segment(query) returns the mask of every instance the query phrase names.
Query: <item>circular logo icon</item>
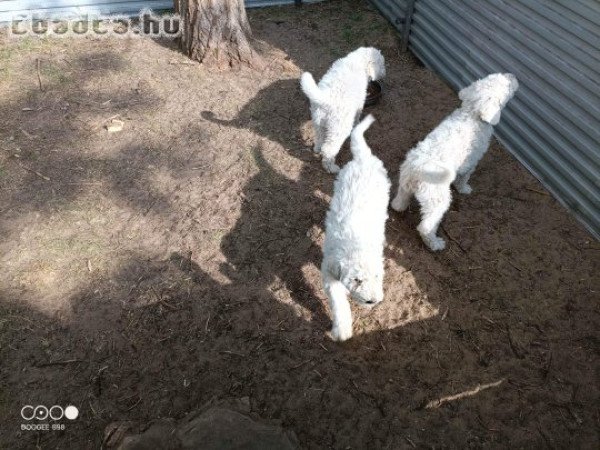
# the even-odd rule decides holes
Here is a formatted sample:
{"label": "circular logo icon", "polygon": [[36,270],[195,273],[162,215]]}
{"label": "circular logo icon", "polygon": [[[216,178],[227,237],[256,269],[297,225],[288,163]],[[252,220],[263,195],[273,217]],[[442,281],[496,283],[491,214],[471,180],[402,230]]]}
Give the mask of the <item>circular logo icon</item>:
{"label": "circular logo icon", "polygon": [[34,414],[35,418],[39,420],[43,420],[47,419],[49,413],[48,408],[42,405],[40,405],[35,407]]}
{"label": "circular logo icon", "polygon": [[72,420],[76,419],[78,417],[79,413],[78,408],[72,405],[68,405],[64,410],[64,415],[67,419]]}
{"label": "circular logo icon", "polygon": [[24,420],[32,420],[34,417],[34,407],[30,405],[25,405],[21,410],[21,415]]}
{"label": "circular logo icon", "polygon": [[62,419],[63,415],[64,417],[64,412],[62,407],[57,405],[53,405],[49,410],[49,415],[51,419],[56,421]]}
{"label": "circular logo icon", "polygon": [[49,408],[43,405],[34,406],[30,405],[24,405],[21,410],[21,415],[23,419],[29,421],[35,419],[41,421],[43,421],[49,418],[55,421],[61,420],[64,417],[70,420],[76,419],[79,415],[79,411],[77,407],[70,405],[63,409],[60,405],[54,405]]}

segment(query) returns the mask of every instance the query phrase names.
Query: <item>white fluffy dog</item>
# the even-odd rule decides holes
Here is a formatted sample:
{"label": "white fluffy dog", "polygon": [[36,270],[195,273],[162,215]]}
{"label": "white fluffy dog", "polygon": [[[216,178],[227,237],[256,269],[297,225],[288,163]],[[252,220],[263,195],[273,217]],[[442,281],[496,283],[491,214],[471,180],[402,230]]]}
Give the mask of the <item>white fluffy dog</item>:
{"label": "white fluffy dog", "polygon": [[518,87],[518,81],[513,74],[492,74],[465,87],[458,94],[463,104],[450,115],[422,141],[409,151],[400,169],[398,193],[392,202],[392,208],[398,211],[404,211],[408,206],[413,193],[421,205],[422,220],[417,228],[425,244],[433,251],[445,249],[445,241],[436,235],[438,227],[451,202],[451,182],[459,193],[469,194],[473,191],[468,182],[478,163],[488,149],[494,126],[499,122],[502,109],[513,96]]}
{"label": "white fluffy dog", "polygon": [[371,307],[383,300],[383,277],[384,273],[383,256],[385,225],[391,184],[382,162],[372,154],[362,134],[374,121],[373,116],[369,115],[351,132],[351,150],[354,158],[340,172],[334,184],[334,193],[326,219],[326,230],[321,271],[324,289],[329,299],[331,311],[333,316],[332,338],[337,341],[343,341],[352,337],[352,319],[350,305],[347,298],[348,294],[361,305]]}
{"label": "white fluffy dog", "polygon": [[322,164],[329,173],[337,173],[340,169],[335,163],[335,158],[341,147],[360,117],[366,97],[369,80],[377,80],[385,77],[385,60],[380,51],[371,47],[361,47],[343,58],[336,60],[317,86],[311,74],[307,72],[302,74],[300,83],[303,91],[310,101],[312,121],[315,135],[314,152],[322,154]]}

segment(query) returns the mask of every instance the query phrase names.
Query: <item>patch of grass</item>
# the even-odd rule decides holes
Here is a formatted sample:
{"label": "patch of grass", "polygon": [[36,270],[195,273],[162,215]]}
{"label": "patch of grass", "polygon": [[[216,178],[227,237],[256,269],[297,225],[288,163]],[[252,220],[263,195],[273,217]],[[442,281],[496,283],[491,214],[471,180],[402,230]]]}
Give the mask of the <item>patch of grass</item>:
{"label": "patch of grass", "polygon": [[210,238],[212,241],[220,243],[225,235],[227,230],[225,229],[219,229],[217,230],[213,230],[210,234]]}
{"label": "patch of grass", "polygon": [[363,21],[364,17],[363,13],[361,11],[357,11],[350,14],[349,17],[350,20],[355,22],[359,22]]}
{"label": "patch of grass", "polygon": [[376,21],[378,22],[372,22],[369,27],[370,32],[375,32],[375,34],[378,34],[382,32],[385,32],[391,29],[394,30],[396,29],[388,22]]}
{"label": "patch of grass", "polygon": [[14,52],[14,48],[9,45],[2,47],[0,47],[0,61],[5,62],[9,61]]}
{"label": "patch of grass", "polygon": [[345,53],[344,50],[338,47],[331,47],[329,51],[330,51],[330,53],[334,59],[338,59],[346,55],[346,51]]}
{"label": "patch of grass", "polygon": [[250,21],[254,20],[258,21],[263,20],[274,22],[282,22],[295,21],[306,16],[305,12],[301,9],[292,6],[282,6],[275,8],[266,8],[250,9],[247,11],[248,17]]}
{"label": "patch of grass", "polygon": [[9,45],[0,48],[0,79],[8,78],[10,74],[10,64],[12,56],[14,53],[14,49]]}
{"label": "patch of grass", "polygon": [[65,238],[60,238],[52,239],[47,242],[45,246],[48,252],[57,257],[60,257],[72,254],[79,254],[84,255],[87,257],[100,255],[102,252],[102,246],[99,242],[95,242],[91,240],[81,239],[74,237]]}
{"label": "patch of grass", "polygon": [[345,24],[342,30],[342,37],[346,43],[350,44],[354,41],[356,33],[356,31],[351,25]]}
{"label": "patch of grass", "polygon": [[52,84],[62,84],[71,81],[71,77],[60,68],[46,61],[42,61],[40,71],[44,81],[46,81]]}
{"label": "patch of grass", "polygon": [[5,79],[10,76],[13,63],[21,56],[23,56],[33,52],[43,50],[51,45],[50,39],[39,37],[26,36],[21,38],[13,39],[6,41],[0,48],[0,79]]}
{"label": "patch of grass", "polygon": [[0,60],[7,60],[19,54],[26,54],[35,51],[41,50],[51,45],[50,39],[41,37],[27,36],[8,41],[6,45],[0,48]]}

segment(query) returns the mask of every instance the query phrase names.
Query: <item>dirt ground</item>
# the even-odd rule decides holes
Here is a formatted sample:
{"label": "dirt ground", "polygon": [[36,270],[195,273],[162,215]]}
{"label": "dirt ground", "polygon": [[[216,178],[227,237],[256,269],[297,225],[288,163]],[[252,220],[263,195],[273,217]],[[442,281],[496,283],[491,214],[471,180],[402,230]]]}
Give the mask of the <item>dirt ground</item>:
{"label": "dirt ground", "polygon": [[[102,447],[105,427],[125,419],[143,426],[158,418],[180,418],[209,401],[248,398],[254,415],[294,432],[304,448],[599,448],[599,245],[508,152],[495,142],[473,176],[474,195],[457,197],[442,224],[449,248],[441,253],[429,253],[416,234],[417,207],[401,215],[391,211],[387,226],[385,301],[372,311],[355,309],[355,338],[341,345],[326,336],[331,324],[319,276],[324,219],[334,182],[312,153],[308,105],[297,84],[304,69],[320,77],[333,60],[363,44],[381,47],[389,65],[382,102],[371,109],[377,120],[366,136],[375,153],[382,158],[394,182],[403,155],[458,104],[455,93],[411,55],[399,53],[396,32],[364,1],[330,1],[320,4],[249,11],[257,45],[269,64],[262,72],[215,73],[187,61],[171,43],[146,40],[2,40],[0,62],[0,448],[89,449]],[[26,405],[77,405],[81,415],[62,431],[21,431],[20,409]],[[124,130],[110,134],[104,127],[114,117],[124,121]],[[344,146],[340,159],[347,162],[350,151]]]}

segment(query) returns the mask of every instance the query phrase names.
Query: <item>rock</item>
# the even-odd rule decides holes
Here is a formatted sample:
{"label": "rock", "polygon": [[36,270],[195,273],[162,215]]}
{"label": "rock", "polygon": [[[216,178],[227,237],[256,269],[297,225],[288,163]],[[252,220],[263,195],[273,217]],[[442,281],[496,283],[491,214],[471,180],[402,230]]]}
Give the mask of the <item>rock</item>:
{"label": "rock", "polygon": [[273,449],[290,450],[298,448],[281,428],[256,422],[249,417],[236,411],[219,407],[213,407],[202,414],[195,419],[179,428],[177,432],[177,436],[182,444],[182,449],[197,449],[201,448],[205,450],[244,449],[251,450],[266,450]]}
{"label": "rock", "polygon": [[124,122],[121,120],[115,119],[113,119],[105,126],[108,132],[112,133],[121,131],[122,130],[124,126]]}
{"label": "rock", "polygon": [[106,430],[113,430],[110,434],[110,439],[106,441],[108,447],[120,450],[226,450],[234,449],[255,450],[293,450],[299,448],[295,435],[276,426],[259,422],[249,416],[249,399],[245,398],[232,405],[236,410],[224,405],[212,406],[202,412],[192,413],[178,423],[171,419],[166,419],[152,423],[146,430],[141,433],[115,437],[114,430],[132,430],[131,426],[123,427],[118,424],[111,424]]}
{"label": "rock", "polygon": [[123,438],[121,445],[117,448],[120,450],[178,450],[184,448],[176,438],[176,423],[172,420],[166,420],[154,423],[145,431],[141,434],[130,435]]}

